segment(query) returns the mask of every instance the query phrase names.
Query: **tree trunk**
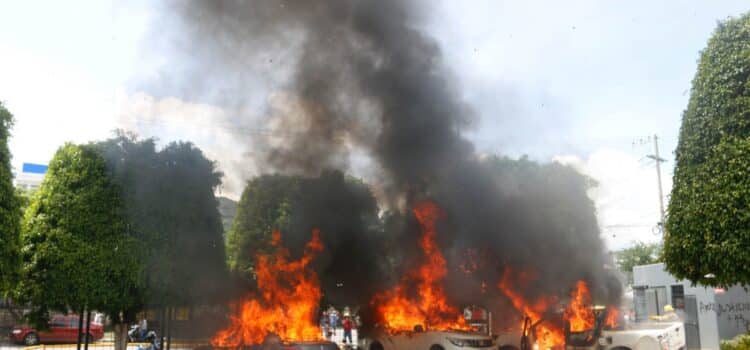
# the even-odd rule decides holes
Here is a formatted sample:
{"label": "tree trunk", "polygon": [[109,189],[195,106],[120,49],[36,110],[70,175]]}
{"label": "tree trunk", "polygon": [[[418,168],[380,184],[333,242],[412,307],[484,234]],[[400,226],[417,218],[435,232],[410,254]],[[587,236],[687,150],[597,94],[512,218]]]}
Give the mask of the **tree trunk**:
{"label": "tree trunk", "polygon": [[88,350],[88,345],[89,345],[91,318],[90,320],[91,314],[91,310],[87,310],[86,319],[86,330],[84,340],[84,350]]}
{"label": "tree trunk", "polygon": [[171,350],[172,330],[172,323],[174,319],[174,311],[175,313],[174,307],[172,307],[168,309],[168,314],[167,335],[167,343],[166,350]]}
{"label": "tree trunk", "polygon": [[114,338],[114,350],[127,350],[127,337],[128,327],[126,323],[119,322],[113,324]]}
{"label": "tree trunk", "polygon": [[166,321],[166,310],[164,306],[162,306],[160,312],[160,330],[159,335],[160,339],[159,343],[161,348],[163,349],[165,342],[165,333],[166,327],[165,329]]}
{"label": "tree trunk", "polygon": [[81,350],[81,346],[82,334],[84,313],[85,309],[81,308],[78,316],[79,316],[78,328],[76,348],[77,350]]}

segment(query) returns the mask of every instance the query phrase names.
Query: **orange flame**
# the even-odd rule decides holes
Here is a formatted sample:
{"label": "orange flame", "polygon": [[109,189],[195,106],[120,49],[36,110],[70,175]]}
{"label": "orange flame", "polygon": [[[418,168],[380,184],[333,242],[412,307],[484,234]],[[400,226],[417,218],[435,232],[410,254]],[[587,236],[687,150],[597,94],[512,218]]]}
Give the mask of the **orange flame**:
{"label": "orange flame", "polygon": [[463,254],[463,261],[459,264],[458,269],[465,274],[470,275],[479,269],[480,264],[479,259],[479,253],[477,249],[470,248],[465,250]]}
{"label": "orange flame", "polygon": [[565,319],[570,323],[570,332],[581,332],[594,328],[594,322],[595,316],[592,308],[590,292],[585,281],[580,280],[576,283],[576,287],[571,294],[571,300],[564,314]]}
{"label": "orange flame", "polygon": [[539,298],[538,300],[532,301],[527,300],[524,296],[513,288],[514,282],[522,284],[526,284],[536,277],[532,272],[526,271],[518,273],[514,276],[510,268],[506,268],[502,278],[497,287],[506,295],[516,309],[523,314],[530,318],[532,324],[537,324],[533,330],[536,343],[540,349],[550,349],[556,347],[563,346],[565,343],[564,331],[560,327],[542,319],[545,313],[557,303],[557,298],[553,296]]}
{"label": "orange flame", "polygon": [[606,310],[607,314],[605,321],[605,326],[609,328],[617,328],[618,326],[618,321],[620,313],[619,309],[616,307],[612,306],[608,306]]}
{"label": "orange flame", "polygon": [[[537,300],[528,300],[513,287],[517,285],[526,285],[537,276],[532,272],[526,271],[513,273],[510,268],[506,268],[498,287],[508,298],[517,310],[531,319],[531,323],[536,325],[532,331],[537,344],[540,349],[555,349],[563,347],[566,341],[561,321],[569,322],[571,332],[579,332],[591,330],[595,327],[595,316],[589,289],[585,281],[579,280],[572,291],[570,302],[563,312],[562,320],[551,318],[544,319],[545,315],[555,315],[553,308],[557,306],[558,298],[552,296],[542,297]],[[619,314],[619,310],[613,306],[608,306],[605,325],[609,327],[616,327]]]}
{"label": "orange flame", "polygon": [[[427,201],[418,204],[411,210],[419,223],[422,233],[419,243],[426,259],[422,264],[415,269],[408,272],[393,289],[376,295],[373,300],[378,315],[384,327],[390,331],[411,331],[415,326],[420,325],[427,329],[446,330],[450,329],[471,330],[470,326],[466,323],[458,309],[448,304],[441,282],[447,274],[446,262],[436,242],[436,221],[444,216],[442,210],[434,203]],[[416,295],[412,296],[410,287],[416,286]]]}
{"label": "orange flame", "polygon": [[303,256],[298,260],[289,260],[289,250],[280,246],[282,236],[278,230],[273,231],[271,244],[278,249],[274,256],[260,255],[256,257],[256,270],[258,293],[241,302],[239,306],[235,305],[237,314],[231,317],[230,325],[225,329],[218,332],[211,342],[215,347],[239,347],[245,345],[261,344],[269,334],[275,334],[284,340],[320,340],[322,335],[315,321],[318,304],[322,294],[316,273],[307,268],[315,254],[323,250],[319,229],[313,229],[312,238],[307,244]]}

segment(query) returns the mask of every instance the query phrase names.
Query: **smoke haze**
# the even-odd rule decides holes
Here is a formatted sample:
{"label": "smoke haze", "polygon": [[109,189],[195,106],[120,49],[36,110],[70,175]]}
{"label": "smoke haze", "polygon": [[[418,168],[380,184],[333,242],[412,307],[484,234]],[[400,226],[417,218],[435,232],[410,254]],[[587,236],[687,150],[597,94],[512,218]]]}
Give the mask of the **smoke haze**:
{"label": "smoke haze", "polygon": [[[184,99],[215,104],[227,110],[222,122],[249,133],[238,148],[247,154],[248,169],[259,169],[263,172],[316,177],[330,168],[349,172],[364,158],[373,164],[367,176],[383,210],[388,210],[388,236],[399,242],[397,249],[379,252],[383,265],[392,258],[395,274],[420,258],[415,249],[419,230],[406,209],[417,200],[432,199],[447,212],[446,220],[440,223],[438,237],[451,269],[447,291],[454,304],[463,305],[491,298],[503,299],[494,288],[507,267],[534,271],[537,279],[522,288],[527,296],[562,295],[580,278],[590,281],[595,299],[612,302],[620,296],[619,286],[604,265],[611,263],[600,238],[592,201],[585,194],[591,184],[570,168],[497,158],[481,159],[462,135],[477,120],[474,112],[460,97],[449,71],[443,66],[437,42],[420,31],[427,3],[408,1],[198,1],[169,3],[162,21],[169,30],[157,46],[178,60],[146,87],[165,95],[177,95]],[[371,230],[346,227],[348,243],[333,248],[364,247],[372,238],[362,236]],[[336,188],[329,185],[324,189],[309,189],[314,198],[337,197]],[[369,259],[364,265],[352,260],[352,266],[372,266],[373,254],[346,254],[347,259]],[[305,223],[327,208],[301,208]],[[344,268],[329,269],[332,279],[354,275]],[[477,268],[469,274],[460,268],[468,260],[477,260]],[[487,306],[498,312],[508,312],[500,301]],[[487,283],[492,293],[481,292],[480,284]],[[388,287],[388,280],[382,277],[381,289]],[[363,287],[357,293],[369,293]]]}

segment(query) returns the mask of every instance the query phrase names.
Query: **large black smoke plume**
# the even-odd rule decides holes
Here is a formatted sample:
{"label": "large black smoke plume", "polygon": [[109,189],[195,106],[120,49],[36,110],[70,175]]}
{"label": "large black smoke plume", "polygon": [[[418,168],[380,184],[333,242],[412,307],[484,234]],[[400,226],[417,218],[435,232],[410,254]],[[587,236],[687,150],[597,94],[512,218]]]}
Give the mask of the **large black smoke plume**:
{"label": "large black smoke plume", "polygon": [[[480,158],[462,134],[475,120],[475,113],[460,98],[450,74],[442,64],[440,47],[420,29],[428,4],[414,1],[226,1],[176,1],[167,8],[162,23],[173,30],[167,52],[177,63],[167,68],[151,88],[186,99],[211,102],[228,110],[229,122],[242,130],[254,130],[243,147],[254,156],[252,160],[267,172],[316,176],[327,169],[349,170],[364,158],[375,164],[368,177],[376,190],[381,206],[391,214],[386,230],[397,237],[403,250],[380,251],[382,263],[393,262],[392,256],[405,267],[418,256],[410,253],[418,232],[406,209],[417,200],[432,199],[446,211],[446,220],[440,224],[439,240],[451,266],[448,291],[455,304],[460,305],[500,298],[495,286],[507,268],[535,270],[536,281],[520,288],[530,297],[549,294],[564,295],[578,278],[590,281],[596,299],[613,302],[621,293],[605,266],[609,261],[599,234],[593,206],[586,194],[588,184],[583,177],[560,165],[540,166],[530,162]],[[249,106],[258,101],[258,93],[268,97],[260,118],[246,117]],[[460,268],[469,254],[480,262],[471,274]],[[480,282],[488,284],[493,293],[481,293]],[[370,240],[353,233],[353,244]],[[486,305],[502,312],[500,301]],[[372,259],[371,253],[360,258]]]}

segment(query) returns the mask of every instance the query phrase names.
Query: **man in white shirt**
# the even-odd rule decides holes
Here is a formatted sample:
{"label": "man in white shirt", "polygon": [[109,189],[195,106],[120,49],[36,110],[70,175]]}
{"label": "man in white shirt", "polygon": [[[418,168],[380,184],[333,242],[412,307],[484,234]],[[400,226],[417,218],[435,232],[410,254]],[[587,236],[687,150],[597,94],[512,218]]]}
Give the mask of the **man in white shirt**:
{"label": "man in white shirt", "polygon": [[140,334],[140,338],[143,339],[145,338],[148,330],[148,322],[145,316],[144,314],[139,324]]}

